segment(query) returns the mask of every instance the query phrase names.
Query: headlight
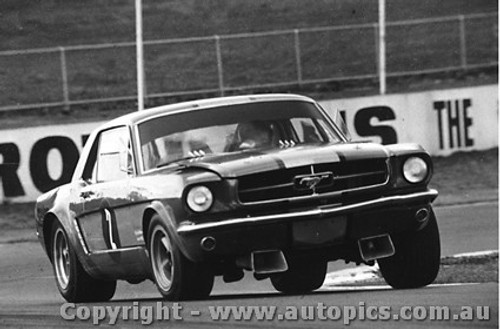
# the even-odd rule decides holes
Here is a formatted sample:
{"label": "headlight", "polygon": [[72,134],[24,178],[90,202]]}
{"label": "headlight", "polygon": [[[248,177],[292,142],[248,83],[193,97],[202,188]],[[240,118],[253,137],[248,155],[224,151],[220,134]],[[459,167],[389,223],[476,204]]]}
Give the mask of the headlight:
{"label": "headlight", "polygon": [[405,162],[403,166],[403,174],[406,180],[411,183],[419,183],[423,181],[427,177],[428,173],[428,167],[426,162],[422,158],[416,157],[409,157]]}
{"label": "headlight", "polygon": [[186,199],[187,204],[190,209],[195,212],[203,212],[209,209],[213,203],[213,196],[211,191],[205,186],[194,186],[188,193]]}

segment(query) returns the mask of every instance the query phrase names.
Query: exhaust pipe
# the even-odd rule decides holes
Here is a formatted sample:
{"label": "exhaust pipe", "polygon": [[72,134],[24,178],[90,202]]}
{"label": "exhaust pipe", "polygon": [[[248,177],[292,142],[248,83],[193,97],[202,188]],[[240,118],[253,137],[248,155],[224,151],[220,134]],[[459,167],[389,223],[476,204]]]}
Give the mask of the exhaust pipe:
{"label": "exhaust pipe", "polygon": [[284,255],[281,250],[265,250],[261,251],[255,251],[248,255],[241,257],[236,260],[236,265],[241,268],[249,270],[253,270],[255,274],[269,274],[283,272],[288,270],[288,265]]}
{"label": "exhaust pipe", "polygon": [[254,270],[256,274],[267,274],[272,273],[283,272],[288,270],[288,265],[284,256],[283,252],[280,250],[272,250],[270,251],[256,251],[252,253]]}
{"label": "exhaust pipe", "polygon": [[358,240],[358,246],[361,257],[365,262],[369,262],[378,259],[382,258],[389,257],[395,254],[395,249],[392,241],[388,233],[383,235],[369,237]]}

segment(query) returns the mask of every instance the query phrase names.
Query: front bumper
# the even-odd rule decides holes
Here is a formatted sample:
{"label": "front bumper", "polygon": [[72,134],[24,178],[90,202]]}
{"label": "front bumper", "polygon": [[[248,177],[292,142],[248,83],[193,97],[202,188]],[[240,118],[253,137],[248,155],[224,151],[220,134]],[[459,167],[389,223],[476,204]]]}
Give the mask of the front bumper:
{"label": "front bumper", "polygon": [[[414,229],[418,229],[418,224],[414,219],[415,212],[422,207],[427,207],[439,195],[436,190],[431,189],[426,191],[401,195],[387,196],[347,205],[332,205],[297,211],[267,215],[234,218],[200,223],[181,223],[177,229],[178,234],[183,242],[186,255],[193,260],[201,260],[215,256],[235,255],[242,254],[257,250],[271,250],[275,249],[284,250],[298,248],[319,248],[354,240],[362,237]],[[300,236],[297,227],[305,227],[301,224],[310,225],[313,232],[316,226],[318,239],[312,237],[309,244],[307,234]],[[207,235],[216,241],[216,247],[210,251],[203,250],[199,244]]]}

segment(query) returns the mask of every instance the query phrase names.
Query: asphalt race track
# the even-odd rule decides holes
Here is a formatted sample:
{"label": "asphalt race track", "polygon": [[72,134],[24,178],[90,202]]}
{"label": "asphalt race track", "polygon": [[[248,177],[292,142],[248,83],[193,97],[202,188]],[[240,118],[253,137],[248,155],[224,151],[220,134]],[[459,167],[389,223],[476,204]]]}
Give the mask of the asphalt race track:
{"label": "asphalt race track", "polygon": [[[152,323],[154,327],[172,328],[183,327],[187,328],[254,327],[312,328],[325,327],[331,328],[343,326],[347,315],[358,317],[349,323],[351,328],[371,328],[428,327],[437,328],[460,327],[466,328],[479,327],[498,327],[498,283],[447,285],[433,285],[422,289],[410,290],[393,290],[386,287],[326,287],[309,295],[285,296],[274,291],[267,280],[258,282],[248,275],[241,282],[225,285],[217,283],[210,300],[183,302],[176,305],[182,320],[176,320],[171,311],[167,320]],[[72,321],[64,320],[60,314],[64,301],[57,291],[50,264],[36,241],[12,244],[0,244],[0,327],[51,327],[93,327],[91,318],[85,321],[77,320]],[[440,207],[436,209],[441,234],[443,255],[498,249],[498,203],[482,203],[482,204]],[[105,306],[112,308],[117,306],[142,307],[153,307],[162,301],[151,281],[134,286],[124,283],[119,284],[117,293],[112,301],[104,304],[94,304],[78,305],[90,310],[94,307]],[[254,317],[252,321],[239,320],[215,321],[210,316],[210,309],[214,306],[275,306],[281,314],[270,320],[258,320]],[[462,306],[489,306],[489,321],[478,321],[454,320],[453,315],[458,314]],[[447,306],[452,311],[450,320],[431,320],[422,313],[431,306]],[[298,306],[299,313],[308,308],[315,308],[314,320],[296,320],[291,313],[285,313],[293,306]],[[398,314],[403,306],[419,306],[414,320],[394,319],[393,314]],[[391,318],[372,320],[374,306],[382,307],[386,311],[390,306]],[[141,320],[123,320],[121,314],[118,321],[113,327],[141,327]],[[333,309],[326,319],[324,312],[319,315],[319,307]],[[100,325],[104,327],[111,326],[108,318],[101,321]],[[341,268],[341,264],[331,263],[330,270]],[[75,308],[69,308],[68,314],[76,315]],[[341,310],[344,318],[331,312]],[[164,307],[173,307],[173,303],[163,302]],[[404,314],[412,314],[414,308]]]}

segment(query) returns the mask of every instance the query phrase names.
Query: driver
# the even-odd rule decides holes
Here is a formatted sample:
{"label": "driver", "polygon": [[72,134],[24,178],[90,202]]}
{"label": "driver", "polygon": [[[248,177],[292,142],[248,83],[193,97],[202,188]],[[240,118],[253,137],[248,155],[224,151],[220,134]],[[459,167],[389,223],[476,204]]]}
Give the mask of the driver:
{"label": "driver", "polygon": [[273,132],[269,124],[263,121],[252,121],[239,124],[237,131],[239,144],[238,147],[240,149],[250,149],[257,148],[266,147],[271,145]]}

